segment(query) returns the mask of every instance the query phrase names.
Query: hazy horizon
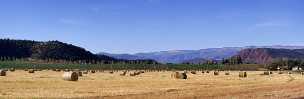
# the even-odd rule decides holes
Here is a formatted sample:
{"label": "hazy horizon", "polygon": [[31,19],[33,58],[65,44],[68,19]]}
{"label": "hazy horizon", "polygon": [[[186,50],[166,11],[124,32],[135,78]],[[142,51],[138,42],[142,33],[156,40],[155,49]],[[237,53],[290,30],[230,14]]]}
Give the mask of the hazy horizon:
{"label": "hazy horizon", "polygon": [[89,0],[91,1],[75,0],[2,0],[0,3],[0,28],[0,38],[22,39],[44,41],[53,40],[57,40],[82,47],[94,53],[104,52],[120,54],[121,53],[131,53],[152,52],[174,50],[196,50],[208,48],[234,47],[253,46],[288,45],[295,46],[303,46],[304,42],[302,38],[304,35],[304,21],[303,19],[304,1],[300,0],[254,0],[250,1],[246,0],[159,0]]}

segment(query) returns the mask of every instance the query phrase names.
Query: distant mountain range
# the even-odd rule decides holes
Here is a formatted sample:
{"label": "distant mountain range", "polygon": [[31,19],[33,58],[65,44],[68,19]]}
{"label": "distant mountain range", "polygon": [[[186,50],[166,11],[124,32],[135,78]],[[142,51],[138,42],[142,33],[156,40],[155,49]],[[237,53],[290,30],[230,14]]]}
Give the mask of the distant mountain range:
{"label": "distant mountain range", "polygon": [[276,45],[272,46],[255,46],[237,47],[233,47],[215,48],[211,48],[196,50],[178,50],[166,51],[154,52],[146,53],[126,54],[117,54],[105,53],[103,52],[98,54],[103,55],[105,55],[113,57],[119,59],[133,60],[136,59],[150,59],[155,60],[162,63],[181,63],[189,61],[199,61],[200,59],[203,61],[207,59],[216,60],[220,60],[224,58],[228,58],[232,56],[236,55],[242,50],[251,48],[252,49],[261,48],[280,49],[291,49],[289,50],[298,49],[304,49],[304,46],[289,46]]}

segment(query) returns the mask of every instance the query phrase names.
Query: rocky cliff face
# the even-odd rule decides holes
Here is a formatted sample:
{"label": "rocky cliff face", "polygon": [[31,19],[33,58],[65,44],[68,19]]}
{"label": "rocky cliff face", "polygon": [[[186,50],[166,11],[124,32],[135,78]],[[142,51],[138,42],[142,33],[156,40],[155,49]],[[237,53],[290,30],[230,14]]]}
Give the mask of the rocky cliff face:
{"label": "rocky cliff face", "polygon": [[240,56],[242,58],[243,62],[248,63],[256,63],[260,64],[271,63],[273,60],[278,59],[286,58],[289,59],[304,59],[304,49],[281,49],[263,48],[251,48],[249,49],[245,49],[240,51],[237,56]]}
{"label": "rocky cliff face", "polygon": [[273,58],[272,57],[268,52],[268,50],[266,49],[260,48],[256,48],[258,49],[246,49],[239,52],[238,56],[240,56],[244,62],[249,63],[257,63],[262,64],[271,62]]}

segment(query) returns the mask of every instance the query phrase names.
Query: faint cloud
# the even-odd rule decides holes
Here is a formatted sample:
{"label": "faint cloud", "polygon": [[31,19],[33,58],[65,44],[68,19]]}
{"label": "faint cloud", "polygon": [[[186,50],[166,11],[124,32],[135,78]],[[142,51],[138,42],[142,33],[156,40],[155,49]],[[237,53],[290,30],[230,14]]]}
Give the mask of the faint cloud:
{"label": "faint cloud", "polygon": [[282,23],[268,22],[262,22],[264,23],[259,23],[255,24],[255,27],[267,27],[280,26],[287,26],[287,24]]}
{"label": "faint cloud", "polygon": [[83,21],[72,19],[63,18],[59,20],[60,23],[72,25],[82,25],[85,23]]}

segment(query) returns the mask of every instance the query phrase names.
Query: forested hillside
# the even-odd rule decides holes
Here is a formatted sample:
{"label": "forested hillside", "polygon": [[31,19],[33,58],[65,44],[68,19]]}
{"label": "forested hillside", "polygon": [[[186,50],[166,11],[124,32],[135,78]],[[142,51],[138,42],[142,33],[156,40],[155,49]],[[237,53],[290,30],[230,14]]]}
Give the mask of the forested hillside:
{"label": "forested hillside", "polygon": [[45,60],[60,60],[75,61],[79,61],[79,60],[87,62],[92,61],[117,61],[116,59],[108,56],[102,55],[103,56],[100,55],[98,56],[80,47],[74,46],[74,45],[61,42],[57,41],[52,41],[42,42],[38,41],[22,40],[20,40],[0,39],[0,55],[1,59],[10,59],[27,58]]}

